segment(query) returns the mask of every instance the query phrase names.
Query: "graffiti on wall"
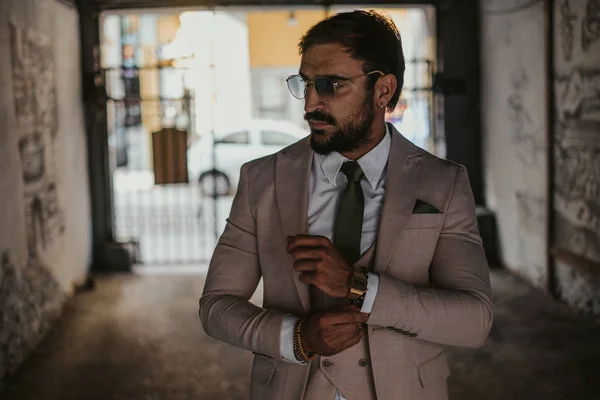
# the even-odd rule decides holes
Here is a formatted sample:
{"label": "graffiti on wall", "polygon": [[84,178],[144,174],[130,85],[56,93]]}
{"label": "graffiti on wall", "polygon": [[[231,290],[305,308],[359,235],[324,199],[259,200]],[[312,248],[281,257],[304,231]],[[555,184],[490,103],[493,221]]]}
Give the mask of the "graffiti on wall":
{"label": "graffiti on wall", "polygon": [[[557,108],[557,119],[555,129],[554,163],[555,167],[554,183],[555,187],[555,236],[556,246],[592,260],[600,262],[600,40],[600,0],[574,1],[565,0],[560,2],[557,11],[559,16],[569,14],[570,38],[572,49],[568,52],[563,51],[562,57],[557,59],[555,82],[555,88]],[[559,28],[564,22],[564,17],[559,17]],[[564,44],[563,32],[559,31]],[[580,37],[579,41],[572,39]]]}
{"label": "graffiti on wall", "polygon": [[531,112],[525,100],[525,94],[528,89],[529,83],[529,77],[526,70],[522,65],[514,69],[511,75],[511,84],[512,90],[507,99],[508,118],[511,126],[512,140],[516,154],[520,162],[525,166],[529,166],[536,165],[544,159],[545,149],[543,130],[539,124],[535,122]]}
{"label": "graffiti on wall", "polygon": [[64,216],[58,198],[55,159],[56,152],[57,114],[57,105],[55,79],[55,65],[49,36],[11,24],[11,46],[14,107],[19,129],[18,150],[21,163],[25,205],[29,255],[30,261],[34,260],[58,237],[64,233]]}
{"label": "graffiti on wall", "polygon": [[581,21],[581,43],[583,51],[588,52],[590,49],[592,44],[600,38],[600,0],[588,0],[585,7],[585,12]]}
{"label": "graffiti on wall", "polygon": [[544,197],[534,195],[525,191],[517,191],[516,195],[518,211],[518,216],[522,226],[528,234],[534,234],[539,237],[543,237],[545,233],[546,216],[546,201]]}
{"label": "graffiti on wall", "polygon": [[571,12],[569,0],[562,0],[559,4],[559,10],[558,15],[559,27],[558,31],[559,37],[560,47],[563,53],[564,58],[570,61],[572,57],[575,38],[575,27],[576,15]]}
{"label": "graffiti on wall", "polygon": [[10,374],[14,372],[41,337],[47,332],[55,318],[59,316],[61,307],[65,300],[65,296],[47,268],[39,259],[29,263],[27,268],[18,265],[8,251],[1,251],[0,256],[0,269],[2,276],[0,280],[0,339],[0,380],[4,372]]}
{"label": "graffiti on wall", "polygon": [[600,261],[600,137],[600,121],[583,121],[572,117],[562,120],[558,125],[556,131],[556,143],[554,151],[555,173],[555,183],[556,242],[559,246],[590,259]]}

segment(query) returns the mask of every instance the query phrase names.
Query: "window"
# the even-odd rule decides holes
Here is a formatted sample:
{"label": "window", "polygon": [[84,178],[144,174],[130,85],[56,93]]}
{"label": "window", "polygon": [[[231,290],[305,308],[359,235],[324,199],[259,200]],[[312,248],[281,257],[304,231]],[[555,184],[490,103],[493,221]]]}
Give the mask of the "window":
{"label": "window", "polygon": [[261,141],[264,145],[287,146],[299,140],[289,134],[278,131],[274,131],[266,130],[261,132]]}
{"label": "window", "polygon": [[247,131],[243,131],[241,132],[237,132],[229,134],[225,136],[221,139],[217,141],[218,143],[235,144],[249,144],[249,132]]}

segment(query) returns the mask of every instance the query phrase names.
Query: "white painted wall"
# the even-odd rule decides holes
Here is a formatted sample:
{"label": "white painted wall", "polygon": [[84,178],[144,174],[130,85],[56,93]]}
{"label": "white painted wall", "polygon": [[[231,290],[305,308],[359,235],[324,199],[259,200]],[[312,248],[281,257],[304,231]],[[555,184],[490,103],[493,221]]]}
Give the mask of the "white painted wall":
{"label": "white painted wall", "polygon": [[[70,292],[73,282],[83,277],[90,262],[91,246],[91,228],[86,149],[82,104],[78,15],[75,9],[56,1],[32,0],[3,0],[0,5],[0,125],[0,252],[8,252],[14,263],[24,269],[29,262],[26,197],[40,192],[44,203],[48,200],[47,186],[55,183],[57,195],[55,203],[59,216],[48,219],[49,233],[45,246],[38,240],[37,252],[39,260],[47,267],[65,292]],[[16,109],[12,62],[11,25],[20,31],[22,36],[31,35],[34,41],[44,44],[51,61],[38,61],[55,65],[54,69],[46,68],[47,74],[34,80],[36,97],[46,105],[53,98],[51,94],[43,95],[42,87],[55,91],[55,117],[47,116],[44,122],[35,122],[25,117],[18,117]],[[44,176],[35,182],[25,182],[23,175],[23,163],[19,148],[19,142],[36,130],[40,133],[44,147]]]}
{"label": "white painted wall", "polygon": [[0,327],[0,379],[16,370],[61,313],[63,303],[76,284],[85,277],[91,258],[91,228],[86,149],[81,89],[79,27],[78,15],[75,9],[57,1],[39,0],[2,0],[0,4],[0,131]]}
{"label": "white painted wall", "polygon": [[544,22],[543,1],[517,13],[506,15],[489,15],[486,10],[503,8],[503,1],[482,1],[482,36],[481,47],[482,69],[482,102],[486,199],[489,206],[496,214],[499,233],[501,257],[506,267],[522,275],[534,284],[541,287],[546,287],[547,173],[546,162],[547,142],[546,138],[547,120],[545,105],[546,92]]}

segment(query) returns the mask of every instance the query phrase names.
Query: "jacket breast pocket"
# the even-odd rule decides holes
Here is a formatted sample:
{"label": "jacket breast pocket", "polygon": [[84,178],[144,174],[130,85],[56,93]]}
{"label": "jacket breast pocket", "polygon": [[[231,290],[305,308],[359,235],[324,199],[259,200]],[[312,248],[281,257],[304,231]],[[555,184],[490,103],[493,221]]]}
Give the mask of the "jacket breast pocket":
{"label": "jacket breast pocket", "polygon": [[436,214],[411,214],[408,219],[404,227],[406,229],[421,229],[436,228],[442,225],[444,220],[445,214],[441,213]]}
{"label": "jacket breast pocket", "polygon": [[276,369],[276,361],[266,356],[254,353],[254,355],[251,372],[251,382],[254,384],[259,384],[265,387],[267,387],[271,381],[275,373]]}

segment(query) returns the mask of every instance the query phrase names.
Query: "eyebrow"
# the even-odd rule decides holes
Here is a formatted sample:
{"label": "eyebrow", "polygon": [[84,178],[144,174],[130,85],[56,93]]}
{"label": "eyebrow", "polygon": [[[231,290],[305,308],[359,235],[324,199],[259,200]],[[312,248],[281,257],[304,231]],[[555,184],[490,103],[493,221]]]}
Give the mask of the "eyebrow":
{"label": "eyebrow", "polygon": [[[322,77],[327,78],[333,80],[340,80],[345,81],[350,79],[350,78],[343,76],[335,74],[329,74],[325,75],[319,75],[316,77]],[[303,80],[308,80],[308,78],[305,74],[300,71],[299,70],[298,75],[301,76]]]}
{"label": "eyebrow", "polygon": [[349,80],[349,78],[347,77],[335,74],[332,74],[328,75],[324,75],[322,76],[330,79],[333,80]]}

